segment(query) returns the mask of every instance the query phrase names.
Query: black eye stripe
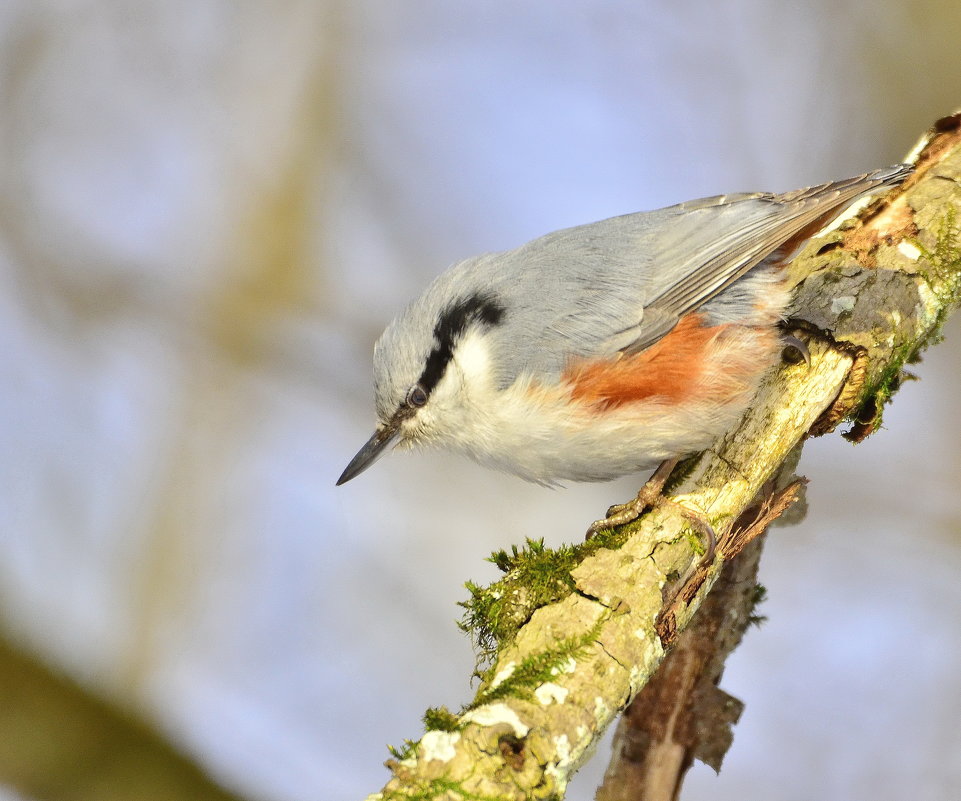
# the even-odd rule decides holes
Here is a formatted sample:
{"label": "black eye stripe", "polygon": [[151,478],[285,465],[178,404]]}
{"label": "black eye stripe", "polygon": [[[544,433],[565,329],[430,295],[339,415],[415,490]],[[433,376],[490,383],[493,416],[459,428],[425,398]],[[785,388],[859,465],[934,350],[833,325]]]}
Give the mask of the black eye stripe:
{"label": "black eye stripe", "polygon": [[427,358],[424,370],[417,384],[429,395],[441,380],[452,358],[455,345],[472,324],[481,324],[487,327],[492,327],[501,323],[505,314],[505,310],[492,293],[476,293],[456,302],[443,311],[434,328],[434,346]]}

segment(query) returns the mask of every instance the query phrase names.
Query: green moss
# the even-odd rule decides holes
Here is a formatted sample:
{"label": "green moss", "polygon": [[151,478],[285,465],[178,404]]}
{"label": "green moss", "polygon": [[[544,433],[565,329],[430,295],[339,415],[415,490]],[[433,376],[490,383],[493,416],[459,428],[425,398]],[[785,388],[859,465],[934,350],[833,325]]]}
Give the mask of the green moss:
{"label": "green moss", "polygon": [[392,757],[399,761],[405,760],[413,756],[419,741],[414,741],[405,739],[401,748],[388,744],[387,748]]}
{"label": "green moss", "polygon": [[[591,644],[596,640],[607,618],[602,616],[590,629],[581,635],[562,640],[553,647],[528,657],[515,667],[509,676],[495,687],[480,690],[473,701],[456,714],[445,707],[432,707],[427,709],[423,716],[425,730],[457,731],[463,728],[460,718],[469,711],[485,704],[509,697],[526,699],[531,697],[536,688],[555,677],[569,660],[582,658]],[[402,747],[388,746],[388,750],[394,759],[401,761],[415,756],[419,741],[405,740]]]}
{"label": "green moss", "polygon": [[[490,670],[500,649],[511,642],[519,629],[538,608],[563,599],[576,590],[570,572],[588,556],[605,547],[617,547],[626,540],[637,523],[631,523],[616,529],[602,531],[589,540],[573,545],[563,545],[556,549],[548,548],[542,540],[527,540],[523,546],[495,552],[488,558],[506,574],[486,588],[469,581],[467,585],[471,598],[460,604],[466,611],[458,626],[471,635],[478,650],[478,677],[489,679]],[[455,731],[461,728],[458,717],[476,706],[509,696],[528,697],[538,686],[552,677],[554,669],[560,667],[570,658],[577,658],[596,637],[601,625],[601,621],[583,635],[565,640],[548,650],[524,660],[508,679],[489,691],[481,691],[472,703],[456,714],[443,707],[430,708],[423,714],[425,730]],[[388,746],[391,755],[399,761],[415,755],[417,742],[406,740],[401,748]]]}
{"label": "green moss", "polygon": [[930,250],[916,240],[910,240],[921,252],[919,263],[922,268],[920,273],[938,300],[939,306],[935,320],[919,348],[923,348],[941,341],[943,325],[951,311],[961,304],[961,234],[957,222],[957,210],[952,206],[948,206],[944,217],[939,225],[934,248]]}
{"label": "green moss", "polygon": [[[459,721],[458,716],[445,707],[429,707],[423,715],[422,720],[426,731],[437,730],[449,732],[454,732],[464,727]],[[400,748],[391,745],[387,746],[389,752],[394,759],[401,761],[416,756],[416,751],[419,741],[404,739],[403,744]]]}
{"label": "green moss", "polygon": [[[695,555],[700,556],[705,555],[707,550],[703,540],[698,531],[691,527],[685,527],[680,534],[686,539]],[[712,527],[715,527],[712,520]]]}
{"label": "green moss", "polygon": [[603,530],[589,540],[575,544],[566,544],[554,549],[547,547],[542,540],[528,539],[523,546],[512,546],[510,553],[501,549],[488,558],[506,574],[502,578],[485,587],[472,582],[465,584],[471,597],[460,604],[465,610],[459,626],[472,637],[478,652],[478,667],[492,663],[499,649],[512,641],[517,632],[538,608],[563,599],[573,592],[575,587],[571,572],[586,558],[602,548],[617,548],[625,541],[636,524],[632,523],[615,529]]}
{"label": "green moss", "polygon": [[914,341],[904,343],[894,348],[890,361],[876,378],[863,390],[861,402],[852,416],[852,426],[843,436],[858,443],[882,425],[884,407],[910,374],[904,371],[904,365],[918,363],[925,348],[941,341],[943,326],[950,312],[961,304],[961,235],[958,228],[956,210],[949,206],[938,228],[934,249],[928,249],[918,240],[907,240],[920,250],[919,273],[937,300],[935,316],[928,328]]}
{"label": "green moss", "polygon": [[765,586],[759,583],[756,583],[750,600],[751,606],[748,620],[748,624],[760,627],[768,618],[764,615],[757,614],[757,609],[761,604],[767,600],[767,591]]}
{"label": "green moss", "polygon": [[704,452],[694,454],[680,461],[672,471],[670,476],[665,485],[664,492],[669,493],[683,483],[695,469],[704,456]]}
{"label": "green moss", "polygon": [[904,365],[917,363],[920,359],[920,352],[924,346],[916,343],[907,343],[894,349],[890,360],[875,380],[866,386],[862,394],[862,399],[851,416],[851,427],[841,435],[853,442],[859,442],[882,426],[884,408],[909,375],[904,370]]}
{"label": "green moss", "polygon": [[459,721],[457,716],[444,706],[438,707],[431,707],[426,710],[423,716],[423,721],[426,731],[437,730],[449,732],[454,732],[461,728]]}
{"label": "green moss", "polygon": [[401,791],[388,791],[383,794],[383,801],[431,801],[445,794],[453,794],[466,801],[504,801],[504,797],[484,795],[467,791],[460,782],[444,778],[435,779],[416,788],[405,789]]}
{"label": "green moss", "polygon": [[495,686],[480,691],[465,711],[508,697],[527,699],[531,697],[536,688],[555,677],[558,673],[570,660],[582,658],[588,648],[598,637],[607,617],[601,617],[589,630],[581,635],[562,640],[553,647],[527,657],[516,665],[508,677]]}

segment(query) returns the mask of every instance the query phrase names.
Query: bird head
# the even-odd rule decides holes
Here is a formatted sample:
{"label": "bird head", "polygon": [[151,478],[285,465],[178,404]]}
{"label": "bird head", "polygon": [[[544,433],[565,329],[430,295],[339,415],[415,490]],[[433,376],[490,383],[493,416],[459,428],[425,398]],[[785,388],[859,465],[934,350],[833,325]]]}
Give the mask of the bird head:
{"label": "bird head", "polygon": [[487,336],[505,321],[505,309],[493,291],[483,289],[462,291],[455,294],[448,292],[450,281],[438,281],[389,325],[376,344],[374,351],[374,381],[378,425],[373,435],[350,462],[337,482],[343,484],[367,469],[393,444],[408,447],[418,444],[439,443],[456,440],[467,424],[472,408],[470,388],[471,378],[486,377],[490,372]]}

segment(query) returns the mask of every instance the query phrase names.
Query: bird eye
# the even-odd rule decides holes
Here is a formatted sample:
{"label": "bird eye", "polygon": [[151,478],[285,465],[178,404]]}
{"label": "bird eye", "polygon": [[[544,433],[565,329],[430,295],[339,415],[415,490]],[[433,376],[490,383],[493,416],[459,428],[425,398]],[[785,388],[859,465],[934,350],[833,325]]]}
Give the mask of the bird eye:
{"label": "bird eye", "polygon": [[407,393],[406,402],[408,406],[415,407],[421,407],[425,405],[428,399],[427,392],[418,384],[413,385]]}

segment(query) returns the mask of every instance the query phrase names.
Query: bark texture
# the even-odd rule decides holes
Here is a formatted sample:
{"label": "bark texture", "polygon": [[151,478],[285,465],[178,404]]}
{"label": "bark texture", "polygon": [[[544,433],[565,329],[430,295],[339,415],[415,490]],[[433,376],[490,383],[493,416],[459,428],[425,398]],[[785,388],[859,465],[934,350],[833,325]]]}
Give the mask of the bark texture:
{"label": "bark texture", "polygon": [[611,763],[596,797],[598,801],[668,801],[678,797],[684,775],[696,757],[718,770],[733,737],[731,728],[740,716],[744,705],[718,687],[726,656],[739,642],[749,622],[755,601],[757,571],[762,541],[758,539],[724,567],[717,582],[689,627],[679,635],[678,640],[648,684],[640,691],[621,717],[614,738]]}

